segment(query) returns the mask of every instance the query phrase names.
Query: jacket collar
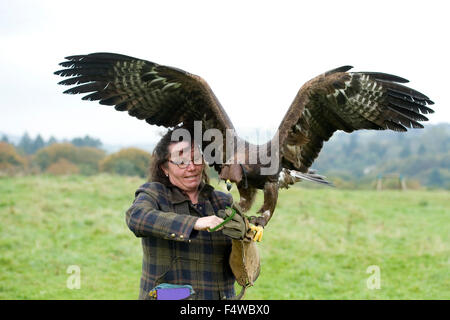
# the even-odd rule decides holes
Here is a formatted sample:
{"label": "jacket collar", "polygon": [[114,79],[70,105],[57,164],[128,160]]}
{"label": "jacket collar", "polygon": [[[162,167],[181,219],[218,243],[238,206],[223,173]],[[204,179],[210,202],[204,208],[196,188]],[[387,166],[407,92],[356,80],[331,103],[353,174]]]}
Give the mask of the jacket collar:
{"label": "jacket collar", "polygon": [[[172,184],[167,185],[169,191],[168,196],[169,200],[174,204],[181,203],[185,201],[190,201],[189,197],[180,189],[176,186]],[[198,189],[200,190],[198,200],[200,201],[211,198],[210,197],[211,193],[214,189],[211,185],[207,184],[202,181],[200,184]]]}

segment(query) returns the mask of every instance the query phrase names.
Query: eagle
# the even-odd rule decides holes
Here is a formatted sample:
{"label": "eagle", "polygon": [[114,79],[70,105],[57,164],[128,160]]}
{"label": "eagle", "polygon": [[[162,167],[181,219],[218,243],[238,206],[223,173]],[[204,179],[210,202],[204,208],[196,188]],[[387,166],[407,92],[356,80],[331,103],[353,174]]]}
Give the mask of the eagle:
{"label": "eagle", "polygon": [[[153,125],[171,128],[191,126],[200,120],[203,130],[218,129],[224,136],[228,133],[234,143],[222,150],[222,154],[216,155],[223,161],[211,164],[218,173],[221,180],[226,180],[228,189],[232,183],[236,184],[240,196],[239,205],[243,212],[247,212],[252,206],[258,190],[263,190],[264,200],[258,216],[252,220],[260,239],[264,228],[275,211],[279,190],[302,180],[308,180],[329,185],[327,180],[310,168],[326,141],[338,130],[349,133],[363,129],[405,132],[409,128],[424,128],[420,122],[429,120],[423,115],[435,112],[428,106],[434,104],[427,96],[404,85],[409,81],[401,77],[381,72],[348,72],[353,66],[344,66],[322,73],[301,86],[272,139],[264,144],[255,145],[239,137],[229,117],[206,81],[200,77],[180,69],[120,54],[101,52],[84,55],[69,56],[59,65],[65,68],[54,73],[66,78],[58,84],[74,86],[63,92],[69,94],[87,94],[81,99],[95,101],[103,105],[114,106],[117,111],[127,111],[129,115]],[[263,162],[260,154],[267,154],[273,161],[269,163]]]}

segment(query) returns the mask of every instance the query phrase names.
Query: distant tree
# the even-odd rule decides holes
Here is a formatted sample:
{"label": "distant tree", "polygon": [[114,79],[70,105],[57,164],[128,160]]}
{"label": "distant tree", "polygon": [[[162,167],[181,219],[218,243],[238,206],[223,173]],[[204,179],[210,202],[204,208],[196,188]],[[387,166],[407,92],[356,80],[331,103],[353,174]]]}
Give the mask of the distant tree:
{"label": "distant tree", "polygon": [[10,143],[8,138],[7,135],[3,134],[1,141],[0,139],[1,142]]}
{"label": "distant tree", "polygon": [[419,155],[423,155],[426,154],[427,150],[427,149],[424,144],[421,144],[418,149],[418,153]]}
{"label": "distant tree", "polygon": [[33,152],[33,141],[30,137],[26,131],[23,136],[22,136],[18,145],[18,149],[25,154],[32,154]]}
{"label": "distant tree", "polygon": [[46,146],[49,146],[53,144],[58,143],[58,142],[54,136],[51,136],[48,141],[47,140]]}
{"label": "distant tree", "polygon": [[31,149],[32,153],[33,154],[37,152],[40,149],[44,147],[45,147],[45,143],[43,139],[39,133],[34,141],[33,141]]}
{"label": "distant tree", "polygon": [[64,158],[60,158],[57,162],[51,164],[46,170],[46,172],[55,175],[64,175],[77,174],[81,171],[80,170],[76,165]]}
{"label": "distant tree", "polygon": [[442,156],[440,163],[440,167],[450,171],[450,149],[446,149],[449,150],[447,153]]}
{"label": "distant tree", "polygon": [[128,159],[117,159],[113,164],[111,170],[112,168],[111,172],[116,173],[120,175],[133,176],[142,176],[141,171],[140,173],[138,169],[132,161]]}
{"label": "distant tree", "polygon": [[399,144],[403,144],[406,139],[408,138],[407,135],[406,135],[402,132],[395,132],[396,137]]}
{"label": "distant tree", "polygon": [[433,168],[429,176],[429,184],[436,186],[443,186],[444,182],[444,180],[438,168]]}
{"label": "distant tree", "polygon": [[424,147],[427,152],[440,152],[443,150],[447,150],[450,142],[450,124],[439,124],[441,125],[436,125],[428,127],[423,133],[423,134],[420,138],[420,142]]}
{"label": "distant tree", "polygon": [[[46,171],[52,164],[60,162],[61,159],[64,159],[78,167],[81,174],[93,174],[98,172],[98,164],[105,156],[105,152],[99,149],[90,147],[77,147],[69,143],[56,143],[39,150],[33,158],[33,163],[38,166],[39,166],[42,171]],[[68,167],[67,162],[63,162],[60,166]]]}
{"label": "distant tree", "polygon": [[369,144],[369,150],[376,154],[380,159],[383,158],[386,153],[386,147],[377,142],[373,141],[372,140]]}
{"label": "distant tree", "polygon": [[405,144],[400,152],[400,157],[405,158],[411,155],[411,149],[409,143],[405,143]]}
{"label": "distant tree", "polygon": [[80,169],[80,173],[84,175],[90,175],[95,174],[99,172],[99,162],[106,157],[105,151],[94,147],[78,147],[77,150],[77,157],[74,162]]}
{"label": "distant tree", "polygon": [[100,162],[100,171],[114,173],[122,175],[136,176],[145,177],[150,163],[151,154],[143,150],[136,148],[127,148],[119,151],[108,156]]}
{"label": "distant tree", "polygon": [[356,151],[358,147],[358,137],[359,137],[357,133],[351,133],[349,139],[350,137],[350,139],[349,143],[345,144],[343,147],[345,154],[350,155],[356,152]]}
{"label": "distant tree", "polygon": [[90,147],[99,148],[102,146],[102,142],[98,139],[92,138],[87,135],[83,138],[78,137],[71,140],[71,143],[76,146],[79,147]]}
{"label": "distant tree", "polygon": [[0,171],[8,174],[12,174],[18,171],[25,169],[26,165],[26,160],[19,154],[14,146],[8,143],[4,142],[0,142]]}
{"label": "distant tree", "polygon": [[43,148],[37,152],[33,159],[33,163],[38,165],[44,172],[52,163],[56,163],[62,158],[72,162],[76,159],[77,153],[77,148],[71,144],[67,143],[62,143],[60,144],[54,144],[50,146]]}

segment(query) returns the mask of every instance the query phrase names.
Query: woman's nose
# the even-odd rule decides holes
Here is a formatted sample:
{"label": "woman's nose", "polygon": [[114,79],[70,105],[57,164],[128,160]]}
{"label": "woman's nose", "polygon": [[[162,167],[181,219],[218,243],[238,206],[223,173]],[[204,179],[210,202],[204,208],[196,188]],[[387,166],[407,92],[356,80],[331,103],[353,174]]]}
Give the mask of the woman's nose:
{"label": "woman's nose", "polygon": [[188,164],[187,169],[189,171],[194,171],[196,167],[193,161],[192,161]]}

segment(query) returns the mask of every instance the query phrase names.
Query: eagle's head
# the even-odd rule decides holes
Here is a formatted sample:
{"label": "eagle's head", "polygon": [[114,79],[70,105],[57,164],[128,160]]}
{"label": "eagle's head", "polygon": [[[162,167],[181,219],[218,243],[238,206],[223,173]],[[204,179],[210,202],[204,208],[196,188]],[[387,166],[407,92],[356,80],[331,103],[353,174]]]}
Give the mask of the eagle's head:
{"label": "eagle's head", "polygon": [[229,192],[232,186],[232,182],[237,184],[242,181],[243,175],[243,170],[241,165],[239,164],[223,164],[220,171],[219,177],[221,180],[225,180],[227,185],[227,189]]}

